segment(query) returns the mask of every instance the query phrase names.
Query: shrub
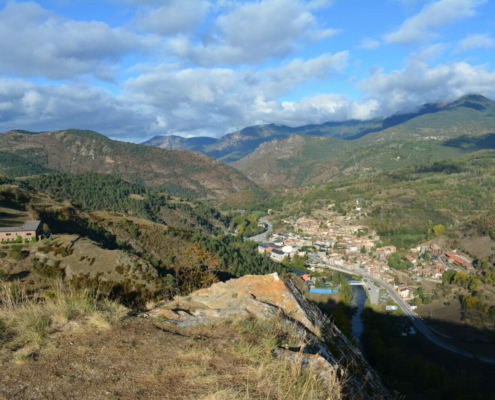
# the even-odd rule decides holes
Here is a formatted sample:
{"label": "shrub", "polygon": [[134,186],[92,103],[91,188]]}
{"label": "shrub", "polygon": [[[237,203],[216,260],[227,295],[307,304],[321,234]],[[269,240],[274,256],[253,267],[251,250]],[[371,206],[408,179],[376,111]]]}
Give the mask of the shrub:
{"label": "shrub", "polygon": [[0,259],[5,258],[7,255],[7,253],[0,251]]}
{"label": "shrub", "polygon": [[41,302],[39,297],[30,297],[25,290],[21,290],[15,283],[1,283],[0,288],[0,341],[4,331],[10,328],[14,334],[9,339],[11,345],[26,341],[41,342],[48,334],[52,323],[64,324],[71,320],[85,316],[90,324],[100,328],[106,328],[117,323],[126,315],[127,311],[123,306],[106,298],[99,299],[95,294],[89,291],[63,287],[62,284],[55,285],[52,290],[45,292]]}
{"label": "shrub", "polygon": [[9,257],[17,261],[23,260],[29,256],[29,252],[21,250],[20,248],[16,247],[17,248],[12,248],[9,253]]}
{"label": "shrub", "polygon": [[7,272],[6,272],[2,269],[0,269],[0,281],[5,280],[8,276]]}

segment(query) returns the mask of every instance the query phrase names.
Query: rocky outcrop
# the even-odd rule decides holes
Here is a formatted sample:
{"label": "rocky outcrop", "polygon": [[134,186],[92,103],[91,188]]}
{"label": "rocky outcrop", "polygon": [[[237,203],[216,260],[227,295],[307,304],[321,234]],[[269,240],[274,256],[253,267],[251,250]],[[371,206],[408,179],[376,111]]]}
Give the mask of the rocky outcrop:
{"label": "rocky outcrop", "polygon": [[142,143],[142,144],[149,145],[172,150],[173,149],[180,149],[191,150],[205,153],[204,147],[216,143],[218,139],[207,137],[202,137],[184,138],[179,136],[171,135],[169,136],[156,136]]}
{"label": "rocky outcrop", "polygon": [[331,380],[336,378],[344,380],[347,393],[354,399],[390,399],[390,395],[384,387],[376,373],[369,365],[362,354],[314,304],[306,300],[303,295],[292,282],[284,279],[275,274],[260,276],[248,276],[213,285],[209,288],[196,291],[189,296],[186,303],[181,303],[181,308],[161,307],[152,310],[146,315],[166,319],[173,323],[185,326],[193,324],[216,322],[223,319],[255,318],[274,319],[293,324],[301,343],[297,349],[275,349],[274,356],[298,360],[304,365],[316,367],[323,378]]}

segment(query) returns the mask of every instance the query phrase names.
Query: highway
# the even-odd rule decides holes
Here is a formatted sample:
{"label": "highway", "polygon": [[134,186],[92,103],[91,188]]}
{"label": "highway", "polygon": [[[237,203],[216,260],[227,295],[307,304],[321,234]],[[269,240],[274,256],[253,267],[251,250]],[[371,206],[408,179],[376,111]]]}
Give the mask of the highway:
{"label": "highway", "polygon": [[260,243],[267,243],[266,237],[272,230],[272,225],[269,221],[262,219],[258,220],[265,224],[267,228],[267,230],[262,233],[252,237],[248,238],[244,239],[254,241]]}
{"label": "highway", "polygon": [[[405,302],[391,286],[384,282],[369,275],[361,273],[358,274],[378,284],[385,288],[403,311],[411,320],[416,329],[424,335],[429,340],[438,346],[445,349],[463,356],[488,363],[495,364],[495,359],[476,355],[459,349],[444,342],[432,334],[428,328],[423,322],[409,307]],[[325,263],[326,266],[344,273],[353,274],[357,274],[353,271]]]}

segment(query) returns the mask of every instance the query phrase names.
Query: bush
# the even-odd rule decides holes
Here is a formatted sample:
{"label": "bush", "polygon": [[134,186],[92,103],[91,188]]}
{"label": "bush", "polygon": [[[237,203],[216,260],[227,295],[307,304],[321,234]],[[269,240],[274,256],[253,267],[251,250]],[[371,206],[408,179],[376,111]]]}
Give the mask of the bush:
{"label": "bush", "polygon": [[6,272],[2,269],[0,269],[0,281],[5,280],[8,276],[7,272]]}
{"label": "bush", "polygon": [[0,259],[5,258],[7,255],[7,253],[0,251]]}
{"label": "bush", "polygon": [[21,250],[20,248],[16,247],[9,251],[9,257],[17,261],[23,260],[29,256],[29,252]]}

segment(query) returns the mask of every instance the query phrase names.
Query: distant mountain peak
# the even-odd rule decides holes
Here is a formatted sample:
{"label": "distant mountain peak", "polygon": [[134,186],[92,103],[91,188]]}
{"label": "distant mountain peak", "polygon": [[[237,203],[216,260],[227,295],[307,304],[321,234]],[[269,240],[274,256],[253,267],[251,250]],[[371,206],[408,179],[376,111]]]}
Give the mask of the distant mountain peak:
{"label": "distant mountain peak", "polygon": [[484,111],[488,109],[495,109],[495,102],[484,96],[477,94],[468,94],[470,95],[465,95],[461,97],[457,100],[448,106],[452,108],[457,107],[466,107],[474,109],[478,111]]}

